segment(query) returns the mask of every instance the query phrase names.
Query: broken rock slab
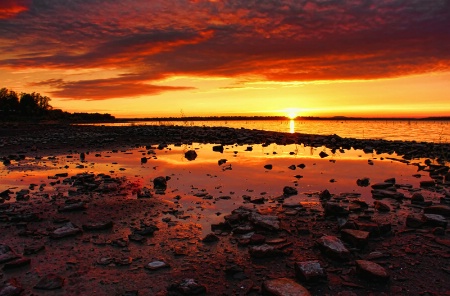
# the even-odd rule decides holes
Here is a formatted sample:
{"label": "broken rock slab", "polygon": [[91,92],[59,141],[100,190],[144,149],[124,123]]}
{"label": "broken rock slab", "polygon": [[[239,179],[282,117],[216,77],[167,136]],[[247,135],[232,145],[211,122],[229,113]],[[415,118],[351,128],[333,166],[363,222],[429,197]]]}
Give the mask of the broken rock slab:
{"label": "broken rock slab", "polygon": [[342,229],[341,234],[341,238],[346,242],[358,248],[362,248],[368,244],[369,238],[370,233],[366,231],[351,229]]}
{"label": "broken rock slab", "polygon": [[317,244],[322,253],[327,256],[333,259],[342,261],[346,261],[350,259],[350,252],[344,245],[340,239],[334,236],[329,235],[325,235],[323,236],[317,240]]}
{"label": "broken rock slab", "polygon": [[311,261],[296,262],[294,266],[295,270],[296,278],[301,281],[308,282],[316,282],[326,278],[326,274],[319,261],[315,260],[309,260]]}
{"label": "broken rock slab", "polygon": [[389,275],[386,270],[385,268],[384,268],[380,265],[374,262],[366,260],[357,260],[355,261],[356,265],[356,271],[359,276],[363,278],[371,281],[386,282],[389,280]]}
{"label": "broken rock slab", "polygon": [[81,233],[81,229],[75,225],[70,222],[68,222],[63,226],[59,228],[58,228],[51,233],[50,232],[50,237],[54,239],[65,238],[63,237],[73,236],[78,234]]}

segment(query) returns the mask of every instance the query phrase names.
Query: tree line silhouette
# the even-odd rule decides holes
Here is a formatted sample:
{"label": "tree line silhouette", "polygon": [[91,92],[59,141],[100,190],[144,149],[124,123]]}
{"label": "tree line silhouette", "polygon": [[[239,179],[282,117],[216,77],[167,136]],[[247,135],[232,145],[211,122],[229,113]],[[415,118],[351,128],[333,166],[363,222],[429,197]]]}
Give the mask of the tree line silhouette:
{"label": "tree line silhouette", "polygon": [[71,113],[58,109],[54,109],[50,104],[51,98],[47,97],[35,92],[29,93],[18,93],[12,90],[5,88],[0,88],[0,121],[22,121],[51,120],[76,122],[91,121],[112,121],[116,118],[110,114],[88,113]]}

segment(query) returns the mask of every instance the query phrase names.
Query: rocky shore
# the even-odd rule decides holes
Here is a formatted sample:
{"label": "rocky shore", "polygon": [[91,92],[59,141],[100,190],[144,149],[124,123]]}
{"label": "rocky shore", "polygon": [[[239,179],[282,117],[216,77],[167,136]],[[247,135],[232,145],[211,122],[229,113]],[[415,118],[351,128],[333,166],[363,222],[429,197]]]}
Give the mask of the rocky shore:
{"label": "rocky shore", "polygon": [[[280,184],[280,195],[271,197],[243,196],[244,204],[227,213],[217,213],[222,222],[211,224],[207,235],[203,235],[197,220],[178,204],[182,194],[176,190],[167,191],[170,176],[158,176],[145,186],[103,173],[50,174],[44,184],[31,184],[29,189],[0,188],[0,295],[182,295],[450,295],[450,232],[446,229],[450,215],[450,176],[448,164],[450,144],[347,139],[334,135],[326,136],[280,133],[241,129],[167,126],[131,126],[127,127],[38,125],[2,125],[0,129],[0,154],[4,167],[12,168],[28,157],[47,157],[64,153],[76,155],[82,161],[86,152],[142,147],[144,155],[163,153],[168,144],[212,143],[219,148],[229,145],[278,144],[301,144],[314,147],[327,147],[331,153],[352,148],[375,154],[396,154],[403,157],[395,160],[414,165],[430,178],[420,182],[420,187],[399,183],[395,175],[377,183],[361,177],[344,193],[323,190],[312,194],[320,202],[320,209],[300,203],[290,202],[290,197],[299,194],[290,184]],[[231,199],[227,195],[213,196],[206,194],[198,195],[198,206],[191,211],[203,211],[202,202],[207,199],[215,201]],[[354,189],[369,186],[373,190],[370,204],[361,199]],[[45,194],[45,187],[57,187],[58,194]],[[319,156],[325,159],[329,155],[324,152]],[[196,158],[192,151],[186,158]],[[303,168],[294,165],[292,170]]]}

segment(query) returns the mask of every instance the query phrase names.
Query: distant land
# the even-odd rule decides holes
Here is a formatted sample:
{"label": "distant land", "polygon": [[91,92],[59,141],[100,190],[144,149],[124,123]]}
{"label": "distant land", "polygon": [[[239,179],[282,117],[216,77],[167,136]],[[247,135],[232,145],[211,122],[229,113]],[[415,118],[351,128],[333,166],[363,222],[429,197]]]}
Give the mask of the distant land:
{"label": "distant land", "polygon": [[[248,120],[246,121],[271,120],[289,120],[289,118],[285,116],[186,116],[184,117],[159,117],[137,118],[117,118],[112,121],[119,122],[160,121],[241,121]],[[450,121],[450,116],[440,117],[411,118],[407,118],[391,117],[387,118],[371,117],[352,117],[340,116],[326,117],[304,116],[299,116],[294,119],[297,120],[330,120],[353,121],[363,120],[386,121]]]}

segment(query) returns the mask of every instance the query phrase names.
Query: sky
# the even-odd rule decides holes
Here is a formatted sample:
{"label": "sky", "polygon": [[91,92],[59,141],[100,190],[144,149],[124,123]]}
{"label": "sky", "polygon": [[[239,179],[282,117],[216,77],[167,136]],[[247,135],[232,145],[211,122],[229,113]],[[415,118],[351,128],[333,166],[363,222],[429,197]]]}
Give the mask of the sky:
{"label": "sky", "polygon": [[150,0],[0,0],[0,86],[19,92],[38,92],[51,98],[51,106],[71,112],[90,112],[109,113],[117,117],[220,116],[240,115],[255,116],[272,115],[406,117],[450,116],[450,0],[260,0]]}

